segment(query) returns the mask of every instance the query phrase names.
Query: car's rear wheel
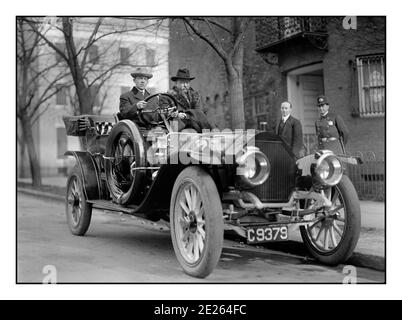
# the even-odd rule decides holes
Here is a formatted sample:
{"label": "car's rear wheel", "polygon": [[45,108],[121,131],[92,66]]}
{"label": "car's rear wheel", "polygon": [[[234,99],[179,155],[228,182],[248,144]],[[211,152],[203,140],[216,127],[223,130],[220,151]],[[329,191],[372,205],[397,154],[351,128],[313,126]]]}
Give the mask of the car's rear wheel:
{"label": "car's rear wheel", "polygon": [[224,228],[223,223],[221,202],[218,191],[214,182],[210,175],[201,168],[197,167],[188,167],[180,173],[175,182],[171,198],[170,215],[171,235],[175,253],[180,264],[186,273],[195,277],[203,278],[209,275],[217,265],[221,254],[223,243],[223,232]]}
{"label": "car's rear wheel", "polygon": [[341,181],[335,186],[326,190],[326,195],[332,202],[332,206],[327,212],[317,213],[316,218],[318,220],[307,227],[300,227],[301,235],[308,250],[312,256],[321,262],[330,265],[336,265],[345,262],[352,254],[357,244],[359,238],[361,225],[361,215],[359,201],[355,188],[347,176],[343,176]]}
{"label": "car's rear wheel", "polygon": [[89,227],[91,221],[92,209],[92,205],[86,201],[81,173],[77,164],[73,169],[68,179],[67,183],[66,206],[66,216],[68,225],[72,234],[79,236],[83,236],[87,231]]}

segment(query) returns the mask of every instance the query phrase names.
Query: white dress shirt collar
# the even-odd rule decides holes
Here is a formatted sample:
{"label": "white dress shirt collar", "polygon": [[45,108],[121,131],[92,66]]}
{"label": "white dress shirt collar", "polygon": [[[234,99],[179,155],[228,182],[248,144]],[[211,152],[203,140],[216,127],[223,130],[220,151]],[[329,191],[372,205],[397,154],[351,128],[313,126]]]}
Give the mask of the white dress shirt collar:
{"label": "white dress shirt collar", "polygon": [[285,123],[288,119],[290,116],[290,114],[284,117],[282,117],[282,121]]}

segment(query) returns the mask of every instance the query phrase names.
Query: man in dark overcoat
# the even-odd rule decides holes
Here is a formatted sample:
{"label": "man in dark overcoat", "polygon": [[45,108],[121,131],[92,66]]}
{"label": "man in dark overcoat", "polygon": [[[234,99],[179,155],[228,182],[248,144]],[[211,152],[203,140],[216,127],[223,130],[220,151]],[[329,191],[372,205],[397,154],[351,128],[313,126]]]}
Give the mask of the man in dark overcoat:
{"label": "man in dark overcoat", "polygon": [[281,104],[281,118],[278,122],[276,128],[276,132],[285,142],[292,150],[296,157],[298,158],[303,156],[303,139],[302,126],[299,120],[295,118],[291,115],[292,107],[292,103],[286,101]]}
{"label": "man in dark overcoat", "polygon": [[203,113],[201,98],[200,94],[191,87],[190,86],[190,81],[196,78],[195,77],[191,77],[188,69],[183,68],[178,70],[176,75],[171,77],[171,79],[174,83],[173,89],[168,92],[176,99],[178,106],[178,129],[179,131],[185,128],[191,128],[201,133],[203,129],[213,129],[213,126],[209,122],[204,112]]}
{"label": "man in dark overcoat", "polygon": [[137,111],[146,108],[147,103],[143,100],[151,94],[146,90],[147,82],[154,76],[146,70],[142,68],[137,68],[131,75],[135,84],[135,86],[130,91],[123,93],[120,97],[120,103],[119,107],[121,119],[128,119],[134,121],[138,121]]}

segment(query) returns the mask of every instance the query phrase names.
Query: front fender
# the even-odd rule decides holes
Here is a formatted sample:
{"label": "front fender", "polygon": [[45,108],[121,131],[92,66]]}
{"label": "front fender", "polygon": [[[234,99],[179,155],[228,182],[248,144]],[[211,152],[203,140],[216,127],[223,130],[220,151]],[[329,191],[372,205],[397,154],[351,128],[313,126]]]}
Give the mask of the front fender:
{"label": "front fender", "polygon": [[105,191],[101,182],[99,172],[95,162],[92,156],[88,152],[82,151],[68,151],[63,155],[68,156],[74,156],[81,174],[81,177],[83,182],[84,192],[87,200],[96,200],[101,199],[104,192]]}
{"label": "front fender", "polygon": [[[315,163],[319,157],[324,152],[331,152],[327,150],[322,150],[324,151],[320,151],[317,153],[308,155],[304,157],[297,160],[296,162],[298,169],[302,171],[302,175],[305,176],[311,175],[311,165]],[[363,163],[362,159],[359,157],[340,154],[335,154],[336,157],[342,162],[353,165],[359,165]]]}

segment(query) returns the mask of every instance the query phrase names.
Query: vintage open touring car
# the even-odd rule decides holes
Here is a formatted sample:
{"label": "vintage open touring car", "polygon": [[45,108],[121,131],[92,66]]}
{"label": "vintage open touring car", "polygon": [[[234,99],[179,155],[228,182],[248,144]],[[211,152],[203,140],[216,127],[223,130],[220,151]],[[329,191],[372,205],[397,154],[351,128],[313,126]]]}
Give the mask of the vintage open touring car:
{"label": "vintage open touring car", "polygon": [[120,120],[118,114],[112,116],[98,115],[64,116],[67,134],[79,136],[85,151],[67,151],[66,155],[76,157],[76,164],[67,180],[66,212],[68,225],[74,235],[84,236],[90,224],[93,207],[123,213],[155,221],[162,219],[169,222],[174,251],[181,266],[187,274],[200,278],[208,276],[218,263],[222,249],[225,230],[231,230],[242,236],[248,244],[288,240],[289,233],[300,230],[303,241],[313,257],[324,264],[335,265],[345,262],[351,255],[358,241],[360,230],[360,205],[354,186],[344,172],[344,163],[357,164],[359,159],[334,154],[330,151],[324,150],[297,160],[291,150],[277,135],[265,131],[206,132],[198,133],[188,129],[178,132],[173,128],[177,113],[177,102],[168,94],[162,93],[147,97],[148,105],[146,109],[138,113],[138,121]]}

